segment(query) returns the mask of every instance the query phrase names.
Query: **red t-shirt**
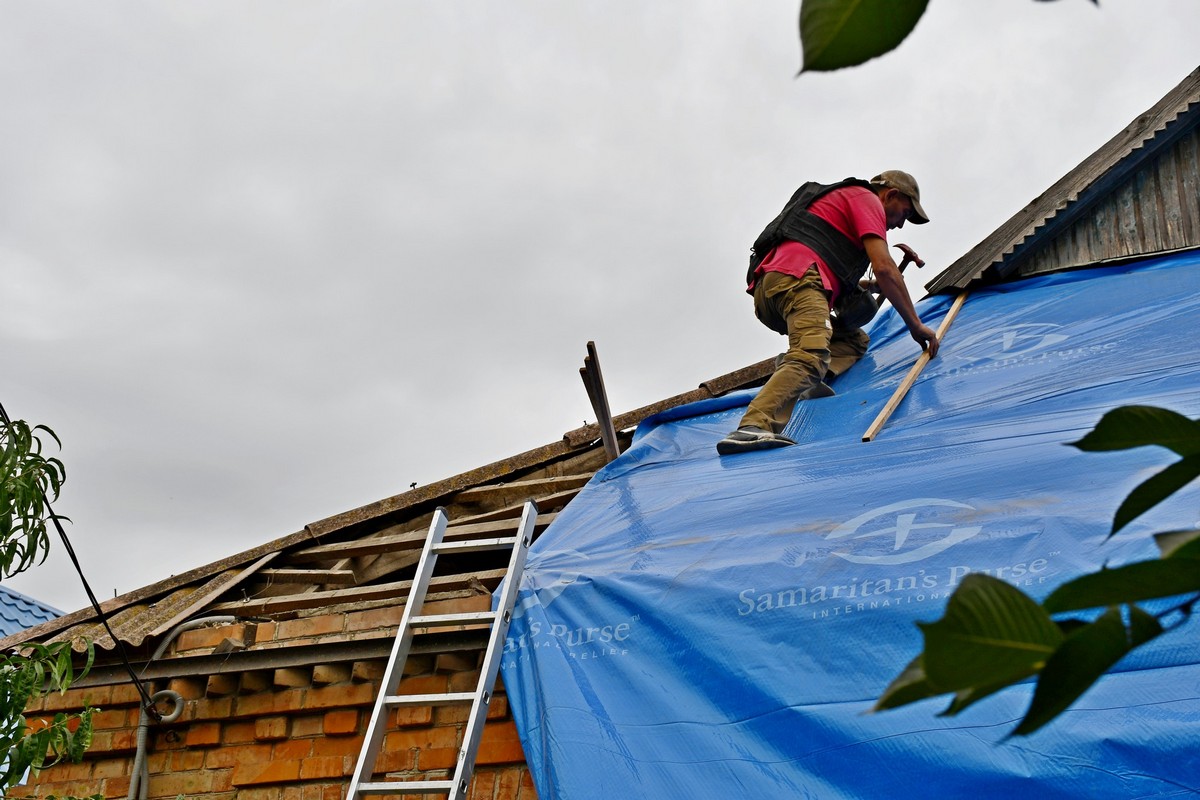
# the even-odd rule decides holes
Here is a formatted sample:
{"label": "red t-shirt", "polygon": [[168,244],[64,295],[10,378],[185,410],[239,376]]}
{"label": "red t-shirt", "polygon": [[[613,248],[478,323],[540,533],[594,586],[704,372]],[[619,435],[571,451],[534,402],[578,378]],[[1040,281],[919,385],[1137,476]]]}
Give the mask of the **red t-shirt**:
{"label": "red t-shirt", "polygon": [[[886,219],[883,205],[874,191],[863,187],[851,186],[830,192],[812,203],[807,210],[830,224],[853,241],[860,250],[865,250],[862,239],[868,235],[875,235],[886,240]],[[786,241],[769,253],[756,271],[756,275],[768,271],[778,272],[801,278],[811,266],[816,265],[826,289],[831,293],[830,304],[837,300],[840,286],[833,272],[818,254],[804,243]],[[752,283],[747,292],[754,291]]]}

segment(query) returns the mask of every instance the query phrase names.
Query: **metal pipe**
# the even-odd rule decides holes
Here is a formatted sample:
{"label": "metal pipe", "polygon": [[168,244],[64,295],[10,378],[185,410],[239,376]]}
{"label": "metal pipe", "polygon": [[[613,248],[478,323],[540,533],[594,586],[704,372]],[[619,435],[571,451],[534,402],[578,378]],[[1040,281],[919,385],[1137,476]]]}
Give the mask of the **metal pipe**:
{"label": "metal pipe", "polygon": [[[130,787],[126,800],[147,800],[148,771],[146,760],[146,751],[150,718],[144,706],[140,711],[137,735],[137,748],[131,773]],[[237,622],[239,618],[232,616],[214,616],[194,619],[182,623],[170,631],[159,645],[147,663],[147,667],[161,656],[180,634],[188,630],[210,624],[228,624]],[[169,689],[154,693],[151,699],[156,703],[161,700],[170,699],[173,703],[171,714],[162,716],[161,722],[173,722],[183,713],[183,697],[178,693]]]}

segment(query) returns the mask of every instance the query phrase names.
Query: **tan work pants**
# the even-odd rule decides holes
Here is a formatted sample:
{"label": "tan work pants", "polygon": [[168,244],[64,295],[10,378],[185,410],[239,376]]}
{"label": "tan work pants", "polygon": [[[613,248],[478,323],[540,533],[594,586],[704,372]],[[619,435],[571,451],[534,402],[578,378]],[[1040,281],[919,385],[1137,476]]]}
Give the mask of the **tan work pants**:
{"label": "tan work pants", "polygon": [[829,313],[829,294],[824,288],[818,272],[814,266],[800,280],[782,273],[764,272],[755,286],[754,299],[756,316],[768,327],[788,337],[788,349],[779,361],[775,372],[750,404],[738,427],[754,426],[780,434],[790,419],[795,405],[801,395],[826,377],[827,373],[841,374],[864,354],[870,339],[859,329],[833,329]]}

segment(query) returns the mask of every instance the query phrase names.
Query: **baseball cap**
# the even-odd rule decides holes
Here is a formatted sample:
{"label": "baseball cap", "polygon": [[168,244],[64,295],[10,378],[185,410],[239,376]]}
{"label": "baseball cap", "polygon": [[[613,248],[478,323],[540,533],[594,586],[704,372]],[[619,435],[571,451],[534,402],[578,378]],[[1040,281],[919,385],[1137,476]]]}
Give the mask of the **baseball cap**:
{"label": "baseball cap", "polygon": [[910,198],[913,209],[908,220],[915,224],[926,224],[929,220],[920,203],[920,194],[918,184],[911,174],[898,170],[888,170],[881,173],[871,180],[870,183],[896,189]]}

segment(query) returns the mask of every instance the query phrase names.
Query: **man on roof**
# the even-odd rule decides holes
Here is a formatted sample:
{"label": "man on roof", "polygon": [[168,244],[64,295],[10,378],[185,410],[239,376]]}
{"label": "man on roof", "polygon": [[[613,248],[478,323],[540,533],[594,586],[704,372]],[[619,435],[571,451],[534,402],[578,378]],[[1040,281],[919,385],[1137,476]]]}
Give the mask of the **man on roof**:
{"label": "man on roof", "polygon": [[874,272],[873,290],[886,297],[907,325],[911,335],[933,357],[939,350],[935,332],[922,323],[887,244],[887,230],[902,228],[906,221],[922,225],[930,220],[921,205],[918,184],[906,171],[888,170],[868,181],[850,178],[834,184],[805,183],[755,241],[747,277],[747,292],[753,295],[756,317],[769,328],[788,337],[788,351],[777,359],[776,370],[749,405],[737,428],[716,445],[721,455],[781,447],[796,443],[781,434],[798,400],[832,395],[834,391],[824,382],[847,369],[861,357],[869,344],[866,334],[856,328],[874,313],[873,301],[861,282],[869,266]]}

